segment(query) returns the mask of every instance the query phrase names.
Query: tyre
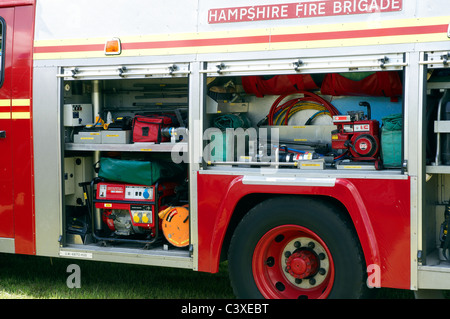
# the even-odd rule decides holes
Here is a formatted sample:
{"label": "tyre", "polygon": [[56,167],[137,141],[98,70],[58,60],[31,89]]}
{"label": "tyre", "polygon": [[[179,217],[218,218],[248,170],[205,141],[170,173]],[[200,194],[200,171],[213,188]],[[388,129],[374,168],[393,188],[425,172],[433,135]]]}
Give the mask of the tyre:
{"label": "tyre", "polygon": [[300,298],[310,299],[341,298],[349,299],[363,297],[367,290],[363,258],[358,239],[341,211],[329,203],[306,197],[278,197],[269,199],[257,205],[246,214],[237,227],[231,240],[228,259],[230,278],[235,295],[239,298],[295,299]]}

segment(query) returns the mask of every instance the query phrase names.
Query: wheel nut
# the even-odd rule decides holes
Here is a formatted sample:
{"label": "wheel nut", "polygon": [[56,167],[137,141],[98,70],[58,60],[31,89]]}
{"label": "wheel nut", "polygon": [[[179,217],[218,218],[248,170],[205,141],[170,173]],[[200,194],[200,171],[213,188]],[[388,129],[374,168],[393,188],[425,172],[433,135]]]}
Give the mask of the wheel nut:
{"label": "wheel nut", "polygon": [[316,281],[314,278],[310,278],[312,279],[309,279],[309,282],[311,285],[315,285]]}
{"label": "wheel nut", "polygon": [[320,268],[318,272],[320,275],[324,275],[326,272],[327,271],[323,268]]}
{"label": "wheel nut", "polygon": [[301,247],[301,243],[298,241],[297,240],[294,244],[295,247],[297,248]]}
{"label": "wheel nut", "polygon": [[296,278],[295,281],[296,284],[301,284],[302,283],[302,279]]}
{"label": "wheel nut", "polygon": [[313,242],[309,242],[308,245],[309,248],[314,249],[315,245]]}
{"label": "wheel nut", "polygon": [[265,262],[265,264],[269,267],[270,267],[274,266],[275,262],[275,259],[273,257],[269,257]]}
{"label": "wheel nut", "polygon": [[326,259],[325,258],[325,254],[324,253],[320,253],[319,255],[319,259],[322,260]]}
{"label": "wheel nut", "polygon": [[286,258],[289,258],[291,256],[291,252],[290,251],[286,251],[284,255],[285,255]]}

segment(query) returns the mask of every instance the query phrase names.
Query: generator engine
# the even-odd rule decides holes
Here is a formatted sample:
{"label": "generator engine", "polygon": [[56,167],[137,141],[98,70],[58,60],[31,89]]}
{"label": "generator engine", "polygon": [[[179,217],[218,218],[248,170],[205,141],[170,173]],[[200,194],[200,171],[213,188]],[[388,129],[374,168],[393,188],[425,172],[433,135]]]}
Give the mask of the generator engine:
{"label": "generator engine", "polygon": [[176,183],[161,183],[157,185],[150,186],[116,183],[102,182],[97,184],[95,207],[101,209],[102,213],[102,221],[114,235],[125,237],[138,235],[144,235],[148,237],[154,237],[157,232],[156,228],[160,226],[155,217],[159,210],[167,207],[166,202],[174,195],[175,191]]}
{"label": "generator engine", "polygon": [[363,111],[350,112],[346,115],[337,115],[333,116],[333,122],[338,128],[332,132],[332,149],[339,151],[342,153],[347,152],[352,161],[379,161],[380,146],[379,131],[379,121],[370,119],[370,105],[366,102],[361,102],[360,105],[367,106],[369,115],[365,116]]}

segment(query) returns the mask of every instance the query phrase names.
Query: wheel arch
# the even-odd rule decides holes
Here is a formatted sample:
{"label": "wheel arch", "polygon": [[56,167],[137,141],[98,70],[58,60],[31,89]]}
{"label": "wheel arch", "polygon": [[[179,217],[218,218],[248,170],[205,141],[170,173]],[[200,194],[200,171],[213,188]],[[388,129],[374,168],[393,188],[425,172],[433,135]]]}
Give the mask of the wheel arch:
{"label": "wheel arch", "polygon": [[240,220],[255,206],[262,203],[267,200],[276,197],[283,197],[287,199],[289,198],[296,197],[310,198],[314,200],[319,201],[333,207],[338,210],[340,215],[345,218],[355,235],[359,240],[359,244],[365,256],[364,261],[368,264],[373,262],[373,260],[377,258],[374,256],[366,256],[366,253],[363,248],[361,237],[367,238],[367,234],[361,234],[361,229],[359,232],[355,226],[354,219],[344,204],[339,200],[333,197],[325,195],[299,194],[285,194],[263,193],[252,193],[244,196],[238,201],[232,214],[222,243],[220,257],[220,261],[225,261],[227,258],[228,251],[232,236]]}
{"label": "wheel arch", "polygon": [[[250,181],[244,179],[245,175],[199,174],[198,183],[198,241],[197,270],[212,273],[218,272],[221,256],[223,260],[227,253],[229,241],[238,223],[249,210],[265,200],[275,196],[303,196],[324,201],[340,208],[344,215],[352,221],[351,225],[356,232],[359,243],[362,248],[364,261],[367,267],[376,266],[372,277],[380,287],[407,289],[411,285],[410,218],[411,196],[409,178],[386,179],[348,178],[333,178],[289,179],[289,182],[261,178]],[[298,184],[290,183],[291,179]]]}

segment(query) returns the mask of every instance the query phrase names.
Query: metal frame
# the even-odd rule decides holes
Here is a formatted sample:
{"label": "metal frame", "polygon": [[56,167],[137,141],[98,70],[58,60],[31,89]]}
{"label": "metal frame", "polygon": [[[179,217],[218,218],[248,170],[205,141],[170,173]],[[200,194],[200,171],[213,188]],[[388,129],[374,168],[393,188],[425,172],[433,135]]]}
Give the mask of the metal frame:
{"label": "metal frame", "polygon": [[[196,211],[197,195],[196,191],[197,187],[196,181],[198,171],[202,174],[206,174],[210,173],[209,169],[204,171],[201,167],[202,149],[203,142],[202,138],[204,115],[202,110],[206,109],[206,104],[203,100],[205,85],[204,83],[206,75],[211,72],[202,67],[203,62],[191,62],[189,71],[183,74],[190,74],[189,87],[189,102],[190,106],[189,110],[190,126],[193,128],[189,135],[189,141],[188,145],[191,145],[189,151],[190,199],[192,210],[191,226],[192,234],[192,248],[193,253],[192,260],[179,264],[188,267],[192,266],[196,271],[198,262],[197,235],[199,230],[196,221]],[[101,145],[102,146],[84,145],[80,146],[72,144],[67,144],[65,150],[90,150],[88,151],[101,150],[138,151],[142,149],[142,145],[125,146]],[[67,74],[74,68],[66,66],[69,61],[65,61],[65,65],[59,67],[65,70],[64,73],[54,68],[42,67],[36,69],[35,79],[41,83],[40,77],[43,70],[53,70],[53,83],[60,83],[58,87],[62,86],[61,81],[62,77],[74,79]],[[366,171],[362,172],[351,172],[339,173],[336,175],[347,176],[349,174],[356,178],[358,177],[369,178],[387,178],[385,173]],[[152,145],[150,148],[154,151],[169,151],[174,145]],[[388,176],[395,179],[399,178],[403,179],[408,177],[403,175],[389,172]],[[223,168],[221,174],[236,174],[235,169]],[[100,69],[115,69],[117,68],[109,66],[102,68],[93,65],[86,68],[91,70]],[[46,254],[57,255],[61,250],[70,251],[70,249],[66,247],[62,247],[55,251],[49,252]],[[406,64],[402,61],[391,66],[395,69],[401,68]],[[96,76],[94,71],[93,77],[89,76],[90,79],[101,79],[106,78],[104,74]],[[309,172],[305,173],[296,171],[294,175],[304,176],[304,174],[317,174]],[[371,69],[384,69],[379,64],[370,66]],[[82,252],[86,250],[81,248],[71,248],[75,252]],[[259,71],[253,71],[252,74],[264,74],[264,70],[259,69]],[[354,59],[356,56],[348,57],[344,56],[339,60]],[[86,255],[95,257],[100,249],[96,249],[94,254]],[[315,58],[309,58],[309,63],[314,63]],[[328,69],[319,68],[322,72],[328,72]],[[110,256],[111,260],[115,260],[115,253]],[[42,90],[40,93],[36,93],[39,100],[39,95],[46,90]],[[236,64],[242,64],[249,61],[241,61]],[[352,63],[356,68],[360,64]],[[57,220],[62,220],[63,216],[59,216]],[[57,93],[58,95],[62,92],[60,88]],[[59,141],[56,145],[61,144],[61,137]],[[62,148],[59,156],[60,159],[62,155]],[[58,192],[62,193],[61,185]],[[331,71],[336,69],[330,66]],[[219,169],[212,170],[216,173]],[[47,251],[49,246],[45,244]],[[37,87],[39,90],[40,86],[38,83]],[[234,62],[227,62],[228,65]],[[86,75],[93,75],[91,72]],[[36,213],[39,219],[40,214]],[[62,222],[58,228],[62,227]],[[259,170],[254,172],[258,174]],[[262,180],[258,183],[264,183]],[[402,58],[403,60],[403,53],[401,53]],[[297,71],[291,70],[292,73]],[[331,173],[325,172],[326,175]],[[40,182],[37,180],[36,185]],[[236,73],[240,73],[239,69]],[[114,78],[118,78],[115,74]],[[212,63],[207,64],[212,66]],[[292,174],[288,173],[289,177]],[[152,258],[159,259],[153,256]],[[260,61],[253,61],[257,63]],[[121,63],[116,65],[123,65]],[[301,72],[308,72],[304,70]],[[61,235],[63,232],[61,228]],[[324,172],[319,173],[324,174]]]}
{"label": "metal frame", "polygon": [[421,141],[422,133],[422,125],[420,125],[422,118],[422,113],[419,109],[419,97],[413,93],[419,94],[419,89],[418,82],[413,80],[419,76],[419,72],[417,64],[418,58],[417,54],[411,53],[407,53],[407,59],[410,65],[405,71],[405,98],[404,102],[405,106],[404,139],[404,147],[405,161],[407,161],[407,169],[411,179],[411,196],[410,219],[410,227],[411,245],[410,249],[411,277],[411,289],[417,289],[417,263],[418,265],[417,255],[419,242],[418,242],[420,234],[418,233],[419,223],[418,217],[420,213],[420,209],[422,201],[422,195],[420,191],[422,183],[421,176],[423,159],[415,155],[420,153],[423,145],[420,143],[414,143],[414,141]]}
{"label": "metal frame", "polygon": [[[35,140],[35,167],[40,172],[35,175],[36,197],[36,237],[37,255],[42,255],[68,258],[89,259],[101,261],[136,263],[151,265],[195,269],[194,259],[191,255],[191,251],[163,250],[121,249],[110,247],[102,247],[71,245],[64,245],[64,194],[62,175],[64,170],[63,164],[64,150],[71,151],[89,151],[93,152],[104,151],[141,152],[169,152],[175,147],[186,149],[189,144],[185,142],[173,144],[156,144],[142,143],[131,145],[86,145],[64,144],[62,133],[62,106],[63,78],[73,80],[104,80],[116,78],[127,78],[106,73],[116,69],[116,67],[96,65],[79,69],[79,77],[66,76],[75,68],[62,65],[59,60],[52,63],[39,66],[40,62],[35,62],[34,87],[34,97],[36,105],[44,104],[45,108],[36,108],[34,114]],[[151,75],[168,78],[190,75],[189,63],[183,63],[180,71],[175,74],[170,74],[170,64],[153,63],[146,65],[141,65],[140,68],[147,71],[139,75],[133,74],[131,78],[145,78]],[[190,93],[190,100],[198,101],[198,95],[194,91]],[[199,87],[192,78],[190,87]],[[193,189],[195,182],[191,186],[190,196],[195,196]],[[191,218],[192,227],[196,228],[195,218]],[[54,142],[48,143],[48,136],[53,138]],[[57,97],[49,103],[49,96]],[[57,125],[48,126],[50,120]],[[193,236],[193,245],[195,245],[195,236]],[[53,181],[48,185],[49,179]],[[39,186],[49,185],[45,188]]]}
{"label": "metal frame", "polygon": [[210,76],[225,75],[247,75],[264,74],[319,73],[328,72],[326,73],[343,72],[387,71],[390,70],[400,70],[408,64],[404,62],[403,53],[393,53],[395,54],[375,55],[367,55],[361,54],[357,55],[335,56],[320,57],[322,56],[291,59],[256,60],[238,61],[216,61],[208,62],[208,67],[199,72],[206,73]]}
{"label": "metal frame", "polygon": [[156,76],[161,78],[181,76],[187,76],[190,72],[188,63],[178,63],[174,64],[157,64],[135,65],[131,65],[127,64],[123,65],[99,66],[85,66],[65,67],[61,73],[56,76],[66,79],[64,80],[103,79],[137,79]]}
{"label": "metal frame", "polygon": [[[429,245],[434,246],[436,239],[436,235],[428,232],[430,228],[434,229],[429,223],[437,224],[433,215],[437,212],[437,205],[432,202],[433,199],[427,198],[427,188],[429,183],[426,174],[428,174],[429,179],[437,179],[433,175],[441,176],[443,174],[449,174],[448,166],[441,165],[439,158],[439,144],[437,146],[436,159],[434,165],[429,166],[425,166],[424,151],[425,153],[425,132],[422,132],[423,136],[422,151],[421,176],[419,190],[419,195],[420,199],[419,203],[421,208],[418,212],[417,219],[417,251],[422,254],[422,259],[417,261],[417,267],[415,272],[417,277],[417,289],[450,289],[446,284],[450,275],[450,263],[440,261],[438,249],[429,252]],[[430,69],[449,67],[447,61],[448,55],[448,51],[436,50],[432,50],[428,49],[420,52],[420,58],[417,64],[419,68],[419,96],[418,101],[421,101],[421,115],[425,118],[425,95],[430,88],[439,89],[446,88],[446,85],[441,85],[438,83],[425,83],[426,73]],[[434,128],[434,132],[437,133],[437,144],[439,142],[439,134],[448,132],[447,122],[440,121],[439,113]],[[437,185],[438,188],[443,180],[439,180]],[[421,127],[425,127],[424,121]]]}
{"label": "metal frame", "polygon": [[[59,92],[61,87],[60,82],[55,76],[58,72],[58,68],[54,66],[35,68],[33,80],[33,93],[34,105],[40,108],[35,107],[33,115],[34,139],[35,194],[36,252],[38,255],[53,256],[57,256],[60,247],[58,241],[59,237],[62,233],[62,217],[61,213],[62,209],[62,187],[61,183],[62,179],[61,173],[62,169],[62,156],[61,127],[62,115],[59,107],[55,107],[61,104],[62,97]],[[41,186],[46,184],[46,188]]]}

